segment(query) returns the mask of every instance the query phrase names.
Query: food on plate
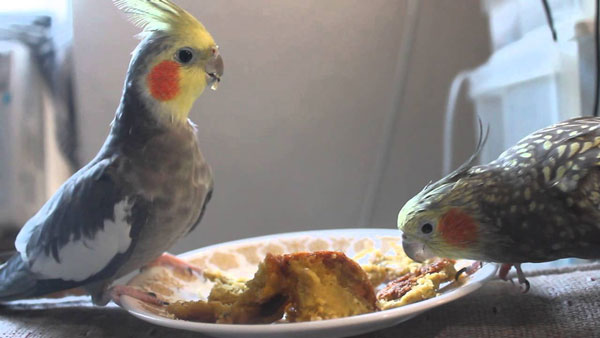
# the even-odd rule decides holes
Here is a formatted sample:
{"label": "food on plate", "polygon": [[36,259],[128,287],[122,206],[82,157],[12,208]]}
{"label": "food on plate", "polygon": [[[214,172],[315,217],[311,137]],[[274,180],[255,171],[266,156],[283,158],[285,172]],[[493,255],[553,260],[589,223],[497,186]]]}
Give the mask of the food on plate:
{"label": "food on plate", "polygon": [[331,319],[368,313],[402,306],[435,297],[442,284],[453,280],[456,274],[455,260],[441,259],[418,263],[407,257],[401,247],[391,243],[385,251],[371,247],[364,249],[351,259],[341,252],[331,251],[300,252],[289,254],[268,254],[260,264],[252,279],[244,280],[231,278],[218,271],[203,271],[204,277],[214,283],[206,300],[188,301],[178,301],[167,306],[167,311],[175,318],[187,320],[228,324],[262,324],[280,321],[295,322]]}
{"label": "food on plate", "polygon": [[373,286],[376,288],[380,285],[400,277],[408,273],[417,271],[424,265],[414,261],[405,254],[401,246],[395,243],[390,243],[392,249],[385,253],[378,249],[374,248],[364,249],[353,257],[354,260],[359,260],[366,256],[370,257],[367,263],[361,264],[362,269],[366,272]]}
{"label": "food on plate", "polygon": [[299,321],[307,321],[338,318],[372,312],[376,310],[376,299],[374,289],[366,274],[359,264],[349,258],[341,252],[325,251],[311,253],[303,252],[283,256],[283,273],[285,277],[287,294],[289,298],[289,304],[286,310],[287,319],[292,322]]}
{"label": "food on plate", "polygon": [[282,319],[285,315],[287,321],[304,321],[337,318],[376,311],[376,299],[374,290],[366,274],[358,264],[341,252],[329,251],[317,251],[278,255],[268,254],[252,279],[243,284],[222,278],[217,280],[206,301],[177,302],[167,306],[167,311],[180,319],[203,321],[207,322],[248,324],[269,323]]}
{"label": "food on plate", "polygon": [[447,282],[455,277],[456,271],[454,265],[456,261],[447,259],[439,259],[421,267],[418,271],[407,273],[400,277],[390,282],[382,289],[377,292],[377,305],[380,310],[393,308],[435,297],[441,283]]}
{"label": "food on plate", "polygon": [[231,304],[227,304],[217,301],[191,301],[187,302],[179,302],[168,305],[167,311],[172,314],[177,318],[192,321],[216,323],[214,322],[223,322],[222,318],[223,314],[231,312]]}
{"label": "food on plate", "polygon": [[284,282],[281,270],[281,257],[268,254],[259,267],[254,278],[244,283],[227,278],[215,278],[215,283],[206,301],[201,300],[195,301],[182,301],[171,304],[167,307],[167,311],[180,319],[220,323],[255,324],[270,323],[283,317],[287,298],[284,294]]}

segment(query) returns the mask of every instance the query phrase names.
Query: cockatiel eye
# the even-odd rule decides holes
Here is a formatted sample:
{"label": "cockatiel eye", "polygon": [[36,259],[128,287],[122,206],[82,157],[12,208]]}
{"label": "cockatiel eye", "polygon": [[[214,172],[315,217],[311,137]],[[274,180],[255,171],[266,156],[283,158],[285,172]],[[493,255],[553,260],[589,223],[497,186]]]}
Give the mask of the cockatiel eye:
{"label": "cockatiel eye", "polygon": [[421,225],[421,229],[420,229],[423,234],[430,234],[433,230],[433,225],[430,223],[425,223]]}
{"label": "cockatiel eye", "polygon": [[191,48],[187,47],[185,47],[178,50],[175,57],[178,62],[182,64],[186,64],[191,62],[194,57],[194,52]]}

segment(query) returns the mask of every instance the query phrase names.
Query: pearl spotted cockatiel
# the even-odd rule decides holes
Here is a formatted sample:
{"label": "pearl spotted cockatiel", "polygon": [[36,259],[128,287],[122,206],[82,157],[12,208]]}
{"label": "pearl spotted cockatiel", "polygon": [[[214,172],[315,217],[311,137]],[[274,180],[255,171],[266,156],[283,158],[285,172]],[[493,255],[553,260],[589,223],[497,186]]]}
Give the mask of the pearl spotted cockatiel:
{"label": "pearl spotted cockatiel", "polygon": [[600,117],[585,117],[568,120],[535,132],[526,137],[489,164],[471,166],[483,143],[483,137],[478,147],[478,151],[461,167],[441,180],[428,186],[404,205],[398,216],[398,228],[403,231],[403,246],[408,256],[419,261],[435,256],[503,263],[499,276],[505,279],[511,264],[515,266],[520,281],[528,289],[529,285],[519,265],[525,262],[541,262],[570,257],[600,259]]}
{"label": "pearl spotted cockatiel", "polygon": [[[110,285],[116,279],[158,258],[180,238],[190,232],[200,221],[212,191],[211,171],[199,150],[195,126],[187,117],[194,102],[207,86],[215,87],[223,72],[223,64],[214,40],[204,26],[191,15],[168,0],[115,0],[115,4],[126,12],[135,24],[143,28],[142,41],[134,51],[127,73],[122,97],[106,141],[95,158],[65,182],[49,201],[28,221],[18,235],[15,245],[18,252],[0,268],[0,301],[40,296],[80,286],[89,291],[95,304],[106,304],[114,294]],[[122,285],[117,295],[137,293]]]}

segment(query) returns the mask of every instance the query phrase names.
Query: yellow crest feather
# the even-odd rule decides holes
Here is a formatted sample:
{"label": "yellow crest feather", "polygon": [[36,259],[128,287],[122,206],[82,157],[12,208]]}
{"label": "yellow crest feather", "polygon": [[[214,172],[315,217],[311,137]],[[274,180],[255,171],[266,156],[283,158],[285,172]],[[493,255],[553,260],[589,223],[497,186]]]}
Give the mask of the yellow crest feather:
{"label": "yellow crest feather", "polygon": [[157,31],[166,32],[172,34],[176,34],[180,32],[189,31],[190,29],[206,31],[205,27],[195,18],[186,11],[168,0],[113,0],[116,6],[127,14],[131,22],[143,29],[143,33],[149,33]]}

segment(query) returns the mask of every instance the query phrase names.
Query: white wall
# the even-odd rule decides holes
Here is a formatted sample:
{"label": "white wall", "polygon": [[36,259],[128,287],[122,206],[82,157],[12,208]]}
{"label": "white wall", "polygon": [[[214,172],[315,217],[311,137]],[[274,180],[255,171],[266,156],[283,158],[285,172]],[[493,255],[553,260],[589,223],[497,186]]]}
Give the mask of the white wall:
{"label": "white wall", "polygon": [[[217,242],[262,234],[318,228],[355,227],[363,221],[373,226],[394,227],[396,214],[403,203],[424,184],[440,175],[442,113],[447,89],[453,75],[462,68],[475,66],[483,61],[488,51],[487,28],[477,0],[450,1],[422,0],[414,44],[409,59],[399,59],[408,1],[390,0],[218,0],[178,0],[179,4],[194,14],[204,23],[220,46],[225,63],[225,75],[218,92],[206,91],[194,107],[190,117],[198,124],[202,148],[215,173],[215,194],[202,224],[172,251],[178,252]],[[90,160],[102,144],[118,102],[130,53],[137,41],[132,37],[138,30],[128,23],[110,1],[76,0],[74,4],[76,78],[82,140],[81,158]],[[466,116],[458,121],[464,130],[457,142],[458,156],[465,157],[472,146],[470,105],[462,101],[457,109]],[[385,158],[382,178],[375,164],[385,145],[382,138],[386,121],[397,112],[389,159]],[[375,192],[373,200],[366,199],[367,191]],[[408,68],[396,69],[406,61]],[[405,72],[407,82],[397,75]]]}
{"label": "white wall", "polygon": [[[413,51],[409,64],[406,88],[398,109],[399,115],[394,128],[395,132],[390,142],[391,151],[378,192],[371,223],[375,226],[384,227],[395,225],[397,213],[405,202],[424,187],[429,181],[438,179],[442,177],[443,125],[443,113],[445,109],[448,89],[453,78],[461,70],[477,66],[484,62],[489,54],[489,43],[487,19],[481,12],[478,1],[421,0],[422,5]],[[476,130],[472,103],[463,96],[456,106],[455,134],[453,161],[455,168],[468,158],[474,150]]]}

